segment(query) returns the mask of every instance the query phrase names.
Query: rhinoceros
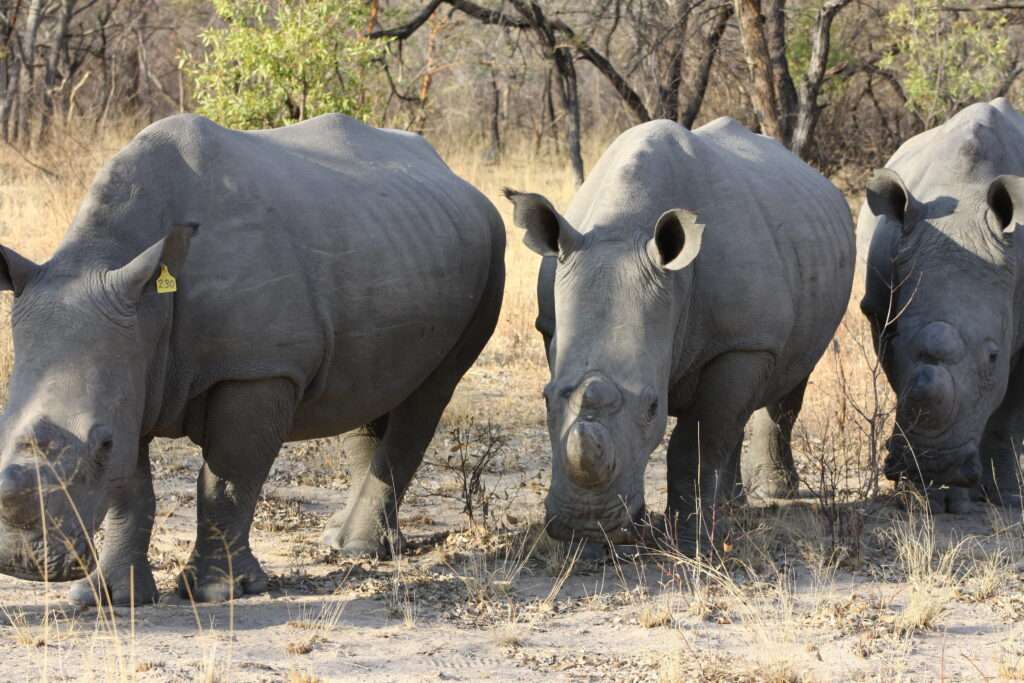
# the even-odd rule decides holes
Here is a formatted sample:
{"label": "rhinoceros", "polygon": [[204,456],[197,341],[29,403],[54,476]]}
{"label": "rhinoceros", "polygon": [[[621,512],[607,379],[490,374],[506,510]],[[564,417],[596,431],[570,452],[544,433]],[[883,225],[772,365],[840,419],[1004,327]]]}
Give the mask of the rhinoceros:
{"label": "rhinoceros", "polygon": [[972,489],[996,501],[1020,503],[1019,456],[1024,436],[1024,371],[1019,362],[1024,339],[1024,258],[1015,229],[1024,219],[1024,118],[1004,99],[970,105],[942,125],[909,139],[869,182],[858,222],[859,242],[870,240],[862,311],[869,320],[882,365],[897,396],[896,422],[885,466],[887,476],[934,489],[949,486],[931,497],[934,507],[961,513],[971,508]]}
{"label": "rhinoceros", "polygon": [[416,134],[373,128],[341,115],[328,115],[274,131],[241,132],[225,129],[200,116],[183,115],[161,120],[139,133],[98,175],[58,250],[41,266],[3,247],[0,286],[14,292],[12,315],[15,360],[0,436],[0,572],[26,578],[75,579],[93,569],[93,533],[105,518],[104,536],[95,571],[71,587],[72,601],[152,602],[158,595],[147,556],[155,503],[147,446],[154,437],[187,437],[202,447],[205,462],[197,481],[197,538],[177,590],[198,602],[264,591],[269,579],[250,550],[249,533],[257,498],[282,443],[347,433],[354,474],[347,507],[330,518],[324,540],[348,554],[384,553],[397,541],[397,509],[457,383],[489,339],[497,320],[504,288],[504,226],[492,203],[451,171],[428,143]]}
{"label": "rhinoceros", "polygon": [[697,540],[698,521],[710,526],[715,502],[741,494],[739,465],[745,425],[754,412],[752,442],[743,462],[742,477],[750,496],[786,496],[797,484],[789,441],[810,372],[828,345],[848,303],[854,268],[853,225],[844,198],[827,180],[773,140],[753,133],[732,119],[721,118],[692,132],[668,120],[646,123],[626,131],[609,146],[562,216],[542,195],[506,191],[528,247],[544,256],[538,283],[539,327],[548,351],[551,379],[544,390],[553,461],[546,511],[549,533],[556,538],[578,537],[613,543],[628,543],[643,535],[636,527],[645,510],[644,473],[650,454],[662,439],[669,415],[679,418],[668,445],[668,512],[680,543],[689,546]]}

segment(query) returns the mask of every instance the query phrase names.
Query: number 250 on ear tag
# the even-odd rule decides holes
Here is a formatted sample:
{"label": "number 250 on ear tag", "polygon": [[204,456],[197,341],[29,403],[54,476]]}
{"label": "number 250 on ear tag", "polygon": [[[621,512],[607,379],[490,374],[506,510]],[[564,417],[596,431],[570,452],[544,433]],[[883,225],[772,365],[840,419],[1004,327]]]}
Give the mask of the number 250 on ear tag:
{"label": "number 250 on ear tag", "polygon": [[161,270],[156,280],[156,286],[157,292],[163,294],[177,292],[177,285],[176,280],[173,275],[170,274],[166,265],[161,264]]}

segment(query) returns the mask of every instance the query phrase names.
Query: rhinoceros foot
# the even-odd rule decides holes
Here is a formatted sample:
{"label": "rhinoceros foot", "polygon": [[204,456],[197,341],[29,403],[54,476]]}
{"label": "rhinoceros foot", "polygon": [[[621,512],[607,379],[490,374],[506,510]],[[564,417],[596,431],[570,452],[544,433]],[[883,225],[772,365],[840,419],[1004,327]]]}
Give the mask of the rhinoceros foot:
{"label": "rhinoceros foot", "polygon": [[229,559],[221,554],[214,556],[194,555],[177,578],[177,590],[179,597],[197,602],[220,602],[250,594],[257,594],[265,592],[269,589],[269,579],[250,549],[237,549]]}
{"label": "rhinoceros foot", "polygon": [[135,563],[95,571],[86,577],[75,582],[70,589],[69,598],[72,603],[80,607],[90,607],[100,605],[116,605],[135,606],[150,605],[157,602],[159,595],[151,569],[146,559]]}
{"label": "rhinoceros foot", "polygon": [[321,542],[338,551],[341,556],[347,558],[360,558],[391,559],[402,554],[408,546],[403,534],[397,530],[389,530],[384,533],[377,532],[371,533],[354,533],[347,524],[342,526],[330,526],[326,528],[321,537]]}
{"label": "rhinoceros foot", "polygon": [[1024,509],[1024,495],[1019,487],[1013,487],[1011,488],[1000,488],[992,491],[986,490],[983,492],[984,500],[994,505],[1006,508],[1010,510],[1017,511]]}

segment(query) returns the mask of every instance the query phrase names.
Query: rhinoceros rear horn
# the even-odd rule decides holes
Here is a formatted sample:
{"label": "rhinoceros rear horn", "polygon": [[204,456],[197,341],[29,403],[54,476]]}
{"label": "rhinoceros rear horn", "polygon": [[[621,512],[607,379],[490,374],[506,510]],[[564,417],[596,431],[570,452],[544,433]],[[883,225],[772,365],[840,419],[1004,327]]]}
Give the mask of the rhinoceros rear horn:
{"label": "rhinoceros rear horn", "polygon": [[665,212],[657,221],[654,231],[654,235],[648,243],[647,248],[648,255],[658,267],[671,271],[680,270],[691,263],[700,250],[704,226],[697,222],[697,215],[684,209],[674,209]]}
{"label": "rhinoceros rear horn", "polygon": [[152,245],[124,266],[112,272],[110,277],[125,300],[133,303],[139,300],[147,287],[161,272],[161,267],[166,267],[172,277],[179,275],[187,254],[190,241],[199,228],[197,223],[186,223],[174,225],[166,237]]}
{"label": "rhinoceros rear horn", "polygon": [[40,267],[11,249],[0,246],[0,291],[13,291],[14,295],[18,296]]}
{"label": "rhinoceros rear horn", "polygon": [[877,169],[867,185],[866,196],[869,207],[875,215],[888,217],[902,224],[904,233],[909,232],[920,219],[921,215],[920,205],[911,193],[898,173],[890,169]]}
{"label": "rhinoceros rear horn", "polygon": [[546,198],[538,194],[519,192],[505,187],[502,194],[511,201],[514,207],[513,219],[516,226],[526,231],[524,242],[529,249],[543,256],[557,256],[564,257],[576,248],[581,238],[579,234],[558,212]]}
{"label": "rhinoceros rear horn", "polygon": [[987,201],[990,209],[998,221],[1000,229],[1006,234],[1013,234],[1017,225],[1021,220],[1021,212],[1024,207],[1024,178],[1006,175],[1002,175],[996,178],[990,186],[987,195]]}

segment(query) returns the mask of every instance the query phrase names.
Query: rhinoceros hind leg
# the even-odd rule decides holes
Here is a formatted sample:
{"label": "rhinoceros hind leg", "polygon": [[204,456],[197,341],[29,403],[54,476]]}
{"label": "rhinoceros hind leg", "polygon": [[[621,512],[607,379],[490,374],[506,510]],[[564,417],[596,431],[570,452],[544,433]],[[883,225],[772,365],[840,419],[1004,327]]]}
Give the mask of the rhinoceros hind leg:
{"label": "rhinoceros hind leg", "polygon": [[807,383],[806,379],[778,402],[756,411],[751,419],[752,434],[749,448],[742,461],[742,474],[744,489],[749,498],[760,500],[794,497],[798,489],[798,479],[794,463],[791,445],[792,429],[801,408]]}
{"label": "rhinoceros hind leg", "polygon": [[148,454],[148,445],[142,445],[136,470],[128,484],[112,493],[112,502],[105,519],[105,536],[97,568],[89,576],[74,583],[70,590],[69,600],[78,606],[115,605],[142,605],[156,603],[159,593],[147,558],[155,511],[155,501]]}
{"label": "rhinoceros hind leg", "polygon": [[346,449],[355,448],[354,457],[369,463],[361,479],[354,477],[347,505],[329,520],[321,541],[350,557],[370,556],[387,558],[403,551],[404,539],[399,528],[398,511],[405,493],[422,460],[442,415],[459,381],[476,360],[495,328],[501,304],[504,282],[502,242],[496,241],[489,281],[473,318],[460,339],[421,386],[386,416],[359,431],[346,442]]}
{"label": "rhinoceros hind leg", "polygon": [[[443,412],[462,373],[454,371],[447,363],[440,367],[411,395],[388,415],[386,428],[361,479],[354,479],[346,508],[331,518],[320,540],[348,557],[367,557],[390,558],[402,552],[405,543],[398,522],[398,511],[405,493],[421,462]],[[365,431],[357,448],[368,449],[375,439],[365,437]]]}
{"label": "rhinoceros hind leg", "polygon": [[258,496],[271,466],[290,427],[296,401],[296,390],[286,379],[222,383],[211,390],[208,400],[203,443],[204,464],[197,482],[197,536],[190,559],[178,578],[178,592],[181,597],[198,602],[222,600],[267,591],[269,580],[250,549],[249,535]]}
{"label": "rhinoceros hind leg", "polygon": [[358,429],[345,434],[342,440],[342,447],[349,458],[350,479],[353,483],[346,506],[332,515],[321,537],[321,542],[340,551],[346,556],[387,558],[401,551],[404,540],[396,528],[390,529],[381,527],[372,515],[353,514],[354,510],[363,504],[363,490],[376,454],[380,447],[388,426],[388,416],[386,415]]}

